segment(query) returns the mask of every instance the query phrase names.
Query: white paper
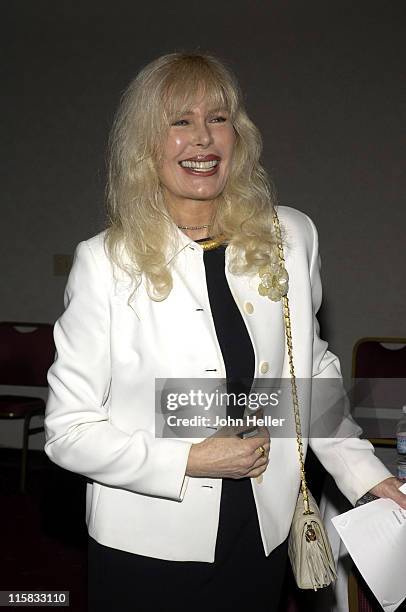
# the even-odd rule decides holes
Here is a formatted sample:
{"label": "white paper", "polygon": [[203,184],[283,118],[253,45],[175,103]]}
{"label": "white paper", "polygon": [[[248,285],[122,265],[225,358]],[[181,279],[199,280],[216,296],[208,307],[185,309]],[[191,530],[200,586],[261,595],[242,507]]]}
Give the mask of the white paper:
{"label": "white paper", "polygon": [[[380,498],[351,510],[333,518],[332,522],[339,534],[358,569],[385,612],[394,612],[406,598],[406,511],[390,499]],[[401,492],[406,493],[406,483],[400,487]]]}

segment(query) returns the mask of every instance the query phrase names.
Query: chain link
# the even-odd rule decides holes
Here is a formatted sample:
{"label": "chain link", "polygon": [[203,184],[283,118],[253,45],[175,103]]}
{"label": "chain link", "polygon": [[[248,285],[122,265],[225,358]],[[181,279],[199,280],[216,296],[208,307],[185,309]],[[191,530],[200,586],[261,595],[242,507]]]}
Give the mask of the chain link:
{"label": "chain link", "polygon": [[[289,300],[288,295],[282,297],[283,303],[283,309],[287,348],[288,352],[289,365],[291,380],[291,389],[294,412],[296,434],[301,476],[301,491],[303,495],[305,514],[312,514],[309,504],[308,490],[304,467],[303,448],[298,396],[293,357],[292,331],[291,322]],[[280,225],[278,215],[274,208],[273,219],[273,223],[275,231],[280,262],[281,266],[285,267],[285,262]]]}

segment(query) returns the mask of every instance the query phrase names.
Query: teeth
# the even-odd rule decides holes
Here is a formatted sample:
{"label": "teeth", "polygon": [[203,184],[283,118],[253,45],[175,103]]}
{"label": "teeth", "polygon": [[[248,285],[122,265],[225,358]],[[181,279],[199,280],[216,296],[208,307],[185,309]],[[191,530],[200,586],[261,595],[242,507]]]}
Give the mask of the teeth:
{"label": "teeth", "polygon": [[219,161],[218,160],[204,161],[195,161],[185,160],[187,161],[182,161],[181,160],[180,165],[185,168],[191,168],[195,170],[199,170],[206,171],[211,169],[218,165]]}

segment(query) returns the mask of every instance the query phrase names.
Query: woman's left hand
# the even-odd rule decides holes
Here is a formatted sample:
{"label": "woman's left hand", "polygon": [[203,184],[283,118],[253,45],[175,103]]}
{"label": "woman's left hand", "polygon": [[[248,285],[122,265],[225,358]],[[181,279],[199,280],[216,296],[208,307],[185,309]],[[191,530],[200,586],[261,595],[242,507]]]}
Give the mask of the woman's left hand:
{"label": "woman's left hand", "polygon": [[381,482],[377,485],[372,488],[369,492],[374,495],[378,497],[385,498],[389,498],[396,502],[399,506],[406,510],[406,494],[399,491],[399,488],[403,483],[395,477],[389,477]]}

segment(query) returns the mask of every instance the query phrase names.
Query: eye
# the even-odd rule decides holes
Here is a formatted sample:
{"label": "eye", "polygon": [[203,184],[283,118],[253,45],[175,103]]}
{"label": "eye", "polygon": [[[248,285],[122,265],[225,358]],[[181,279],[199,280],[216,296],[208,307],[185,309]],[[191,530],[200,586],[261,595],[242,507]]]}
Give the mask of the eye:
{"label": "eye", "polygon": [[212,122],[218,123],[222,123],[227,121],[227,117],[226,117],[222,115],[218,115],[209,120]]}
{"label": "eye", "polygon": [[185,119],[181,119],[176,121],[171,124],[173,126],[182,126],[187,125],[190,123]]}

